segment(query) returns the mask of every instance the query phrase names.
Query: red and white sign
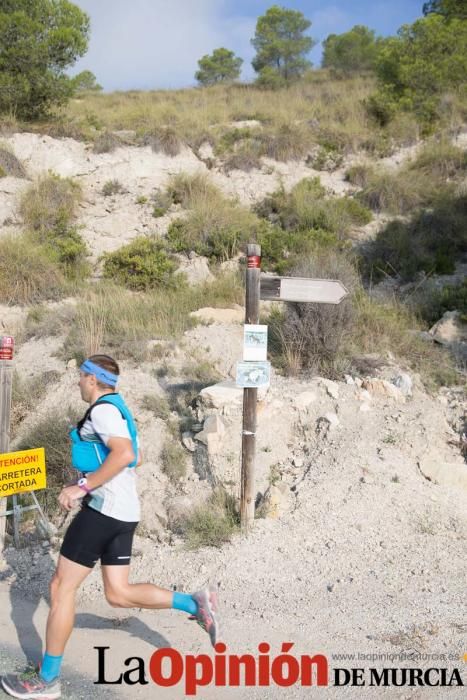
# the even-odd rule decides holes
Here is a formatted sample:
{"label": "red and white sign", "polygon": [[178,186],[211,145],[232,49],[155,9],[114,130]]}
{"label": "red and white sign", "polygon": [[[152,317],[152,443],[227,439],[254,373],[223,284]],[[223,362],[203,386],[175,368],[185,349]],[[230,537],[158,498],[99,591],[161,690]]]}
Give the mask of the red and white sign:
{"label": "red and white sign", "polygon": [[11,336],[0,336],[0,360],[13,360],[14,344],[14,338]]}

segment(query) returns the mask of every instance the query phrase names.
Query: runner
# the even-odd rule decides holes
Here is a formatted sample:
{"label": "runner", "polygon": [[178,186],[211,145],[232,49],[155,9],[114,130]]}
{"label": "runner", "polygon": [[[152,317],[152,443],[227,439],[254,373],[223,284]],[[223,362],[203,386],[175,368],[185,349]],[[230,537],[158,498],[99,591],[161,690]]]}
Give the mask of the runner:
{"label": "runner", "polygon": [[60,505],[69,512],[81,502],[81,507],[64,536],[56,571],[50,583],[51,604],[46,631],[46,652],[38,669],[28,669],[21,675],[9,674],[1,678],[3,689],[15,698],[47,698],[51,700],[61,697],[60,669],[66,644],[71,634],[74,623],[76,592],[97,561],[101,560],[101,569],[106,599],[113,607],[159,609],[172,608],[186,612],[207,632],[213,646],[218,636],[217,593],[214,589],[205,589],[192,595],[167,590],[150,583],[129,584],[129,573],[133,536],[140,517],[140,508],[137,494],[135,468],[141,464],[138,437],[135,422],[123,399],[115,390],[120,372],[114,359],[106,355],[93,355],[81,365],[79,384],[82,399],[91,405],[72,433],[72,463],[82,474],[76,484],[64,487],[59,496]]}

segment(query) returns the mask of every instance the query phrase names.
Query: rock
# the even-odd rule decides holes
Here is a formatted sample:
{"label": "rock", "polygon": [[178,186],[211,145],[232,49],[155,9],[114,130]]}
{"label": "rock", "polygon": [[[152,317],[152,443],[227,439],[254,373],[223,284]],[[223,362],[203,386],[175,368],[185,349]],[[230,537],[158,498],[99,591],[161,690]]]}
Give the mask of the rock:
{"label": "rock", "polygon": [[195,256],[187,259],[185,256],[178,256],[180,263],[180,265],[174,274],[184,274],[187,280],[189,285],[193,286],[205,282],[210,282],[215,280],[214,276],[210,271],[207,257]]}
{"label": "rock", "polygon": [[440,485],[456,488],[467,493],[467,466],[464,461],[446,463],[441,456],[430,455],[421,458],[418,464],[420,470],[424,477]]}
{"label": "rock", "polygon": [[344,377],[346,384],[351,385],[355,385],[355,383],[354,378],[350,375],[345,374]]}
{"label": "rock", "polygon": [[169,528],[175,532],[180,531],[188,515],[192,512],[194,504],[190,498],[186,496],[176,496],[171,498],[167,508],[167,517]]}
{"label": "rock", "polygon": [[308,406],[317,400],[317,396],[315,392],[311,391],[305,391],[295,396],[294,401],[296,407],[300,410],[307,410]]}
{"label": "rock", "polygon": [[76,369],[77,365],[77,361],[74,357],[67,362],[67,369],[72,369],[70,370]]}
{"label": "rock", "polygon": [[202,389],[200,393],[200,399],[205,406],[220,409],[233,404],[240,404],[243,398],[243,390],[236,386],[235,382],[231,381],[224,381]]}
{"label": "rock", "polygon": [[208,142],[204,142],[199,146],[198,151],[199,156],[202,160],[211,159],[215,157],[215,154],[212,145]]}
{"label": "rock", "polygon": [[403,395],[407,397],[412,395],[412,391],[413,383],[412,378],[407,373],[402,373],[391,379],[392,384],[399,388]]}
{"label": "rock", "polygon": [[299,457],[294,457],[293,460],[293,465],[298,468],[299,468],[303,467],[304,463],[304,462],[303,458]]}
{"label": "rock", "polygon": [[182,439],[181,441],[184,447],[191,452],[195,452],[196,450],[196,444],[190,432],[184,432],[182,435]]}
{"label": "rock", "polygon": [[366,402],[371,401],[371,395],[368,391],[364,389],[361,389],[357,391],[355,396],[358,401],[364,401]]}
{"label": "rock", "polygon": [[360,412],[367,412],[371,411],[371,406],[367,403],[362,403],[359,408]]}
{"label": "rock", "polygon": [[320,427],[326,426],[329,430],[337,427],[341,424],[338,417],[336,413],[329,412],[319,418],[317,422]]}
{"label": "rock", "polygon": [[196,440],[205,444],[208,450],[208,454],[211,455],[218,453],[222,446],[222,438],[225,433],[225,426],[220,416],[216,415],[211,415],[206,418],[203,426],[203,430],[195,435],[195,440]]}
{"label": "rock", "polygon": [[190,316],[208,324],[211,323],[221,323],[225,324],[232,323],[243,323],[245,319],[245,312],[244,308],[235,304],[233,308],[218,308],[206,307],[190,313]]}
{"label": "rock", "polygon": [[320,385],[325,387],[326,391],[328,395],[335,399],[339,399],[339,387],[337,383],[331,380],[322,378],[318,381]]}
{"label": "rock", "polygon": [[405,397],[401,390],[393,384],[384,379],[372,378],[367,378],[363,380],[362,387],[372,394],[394,399],[399,402],[405,402]]}
{"label": "rock", "polygon": [[467,342],[467,325],[461,322],[461,315],[459,311],[446,311],[443,316],[429,331],[430,334],[437,343],[446,344],[462,342]]}
{"label": "rock", "polygon": [[285,482],[278,482],[277,484],[269,486],[264,495],[263,506],[265,517],[276,519],[285,514],[289,509],[291,505],[293,496],[292,495],[289,488]]}

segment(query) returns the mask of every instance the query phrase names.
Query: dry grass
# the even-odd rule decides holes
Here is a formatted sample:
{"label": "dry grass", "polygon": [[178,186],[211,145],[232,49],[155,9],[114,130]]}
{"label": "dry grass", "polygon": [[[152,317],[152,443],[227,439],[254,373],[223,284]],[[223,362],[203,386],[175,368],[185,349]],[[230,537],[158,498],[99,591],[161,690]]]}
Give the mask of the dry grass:
{"label": "dry grass", "polygon": [[17,158],[9,144],[0,141],[0,169],[4,176],[10,176],[23,179],[27,177],[26,171],[21,161]]}
{"label": "dry grass", "polygon": [[5,236],[0,239],[0,302],[8,304],[24,304],[37,303],[44,300],[52,300],[60,298],[64,292],[64,279],[57,265],[52,262],[43,248],[26,235],[19,236]]}
{"label": "dry grass", "polygon": [[70,179],[48,174],[41,177],[24,192],[20,201],[19,212],[26,227],[37,232],[44,238],[53,230],[67,225],[73,219],[76,207],[81,198],[81,190],[78,184]]}

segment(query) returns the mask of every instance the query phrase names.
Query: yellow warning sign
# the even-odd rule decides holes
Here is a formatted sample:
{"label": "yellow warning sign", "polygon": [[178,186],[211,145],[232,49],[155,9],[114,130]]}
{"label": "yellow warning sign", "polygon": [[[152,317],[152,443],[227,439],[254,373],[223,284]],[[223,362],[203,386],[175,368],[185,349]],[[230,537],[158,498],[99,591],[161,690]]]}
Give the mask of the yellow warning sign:
{"label": "yellow warning sign", "polygon": [[46,475],[45,452],[44,448],[37,448],[33,449],[8,453],[0,454],[0,497],[4,497],[19,493],[42,489],[46,487]]}

